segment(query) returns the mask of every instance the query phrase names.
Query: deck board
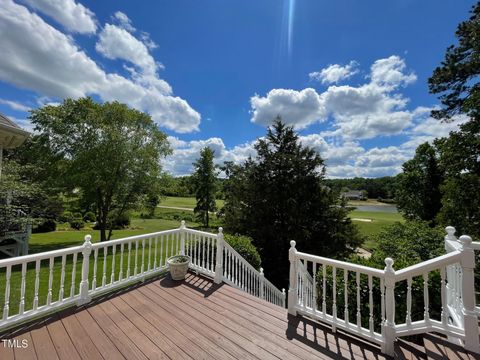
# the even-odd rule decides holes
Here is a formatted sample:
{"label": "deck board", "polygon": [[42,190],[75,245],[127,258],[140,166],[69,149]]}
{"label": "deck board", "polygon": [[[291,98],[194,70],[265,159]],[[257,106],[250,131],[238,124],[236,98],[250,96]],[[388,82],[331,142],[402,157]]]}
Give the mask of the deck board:
{"label": "deck board", "polygon": [[[58,359],[62,360],[95,359],[213,359],[224,360],[245,359],[249,360],[278,359],[306,360],[313,359],[386,359],[377,346],[339,331],[333,333],[330,328],[307,318],[290,316],[286,310],[249,295],[225,284],[215,285],[210,279],[189,273],[185,282],[174,282],[168,276],[152,280],[115,293],[106,295],[82,307],[72,308],[12,330],[0,335],[0,339],[28,340],[28,348],[9,348],[0,343],[0,359]],[[475,356],[441,338],[429,334],[425,336],[421,344],[413,344],[401,339],[395,345],[396,359],[459,359],[474,360]]]}

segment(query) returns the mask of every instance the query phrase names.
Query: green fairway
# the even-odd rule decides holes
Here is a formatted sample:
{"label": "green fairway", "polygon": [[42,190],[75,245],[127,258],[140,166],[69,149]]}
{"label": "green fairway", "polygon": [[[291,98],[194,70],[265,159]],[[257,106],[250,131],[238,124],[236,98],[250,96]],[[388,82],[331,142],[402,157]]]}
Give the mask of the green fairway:
{"label": "green fairway", "polygon": [[[188,208],[193,209],[196,205],[196,201],[195,197],[167,197],[161,200],[160,206],[168,206],[173,207]],[[217,208],[217,209],[221,209],[222,208],[224,204],[224,200],[216,200]]]}
{"label": "green fairway", "polygon": [[[397,213],[381,212],[365,211],[361,211],[355,210],[350,213],[350,217],[355,220],[352,221],[358,226],[361,233],[367,237],[367,241],[361,246],[368,250],[372,250],[375,248],[375,244],[372,238],[372,235],[376,235],[381,231],[383,227],[391,224],[398,221],[401,222],[403,221],[401,214]],[[368,221],[361,221],[366,220]]]}

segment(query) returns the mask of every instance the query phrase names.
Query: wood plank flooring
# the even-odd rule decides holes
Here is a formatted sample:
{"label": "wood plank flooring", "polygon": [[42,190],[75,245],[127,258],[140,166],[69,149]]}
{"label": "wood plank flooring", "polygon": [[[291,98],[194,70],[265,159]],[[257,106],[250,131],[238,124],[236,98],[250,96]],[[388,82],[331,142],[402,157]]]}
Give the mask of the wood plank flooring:
{"label": "wood plank flooring", "polygon": [[[340,332],[332,333],[330,328],[305,318],[289,316],[286,310],[263,301],[224,284],[215,286],[210,279],[188,273],[185,283],[172,281],[169,276],[147,282],[96,300],[84,307],[70,309],[50,316],[0,335],[0,339],[17,340],[18,347],[9,347],[0,342],[0,359],[65,359],[69,360],[88,359],[220,359],[249,359],[253,360],[284,359],[300,360],[317,359],[386,359],[378,347]],[[419,345],[400,340],[396,344],[396,359],[476,359],[473,355],[439,337],[427,335]],[[29,344],[24,348],[20,347],[23,339]]]}

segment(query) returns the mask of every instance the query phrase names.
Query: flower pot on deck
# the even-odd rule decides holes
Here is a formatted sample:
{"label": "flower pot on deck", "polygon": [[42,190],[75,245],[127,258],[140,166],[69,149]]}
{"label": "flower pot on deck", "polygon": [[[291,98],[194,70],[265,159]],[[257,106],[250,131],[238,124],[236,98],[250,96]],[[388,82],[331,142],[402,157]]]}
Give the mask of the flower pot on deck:
{"label": "flower pot on deck", "polygon": [[167,259],[167,261],[170,273],[173,280],[184,280],[189,266],[190,260],[191,260],[189,256],[181,255],[176,255]]}

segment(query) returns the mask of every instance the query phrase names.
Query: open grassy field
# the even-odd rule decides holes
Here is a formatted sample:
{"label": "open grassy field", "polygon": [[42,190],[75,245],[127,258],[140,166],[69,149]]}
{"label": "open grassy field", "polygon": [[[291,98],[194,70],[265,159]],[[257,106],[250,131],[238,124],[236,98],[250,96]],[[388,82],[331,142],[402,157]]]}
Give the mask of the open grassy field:
{"label": "open grassy field", "polygon": [[[350,217],[353,219],[354,223],[358,226],[361,233],[367,237],[367,241],[364,243],[363,247],[368,250],[372,250],[375,249],[375,243],[373,240],[371,235],[375,235],[379,233],[384,226],[389,225],[397,221],[402,222],[403,220],[401,214],[397,213],[365,211],[354,210],[350,213]],[[367,220],[371,221],[361,221],[361,219]]]}
{"label": "open grassy field", "polygon": [[[167,197],[163,199],[162,200],[160,204],[162,206],[178,207],[185,208],[189,208],[193,209],[195,207],[196,203],[196,199],[193,197]],[[216,200],[217,208],[220,209],[224,204],[224,200]]]}

